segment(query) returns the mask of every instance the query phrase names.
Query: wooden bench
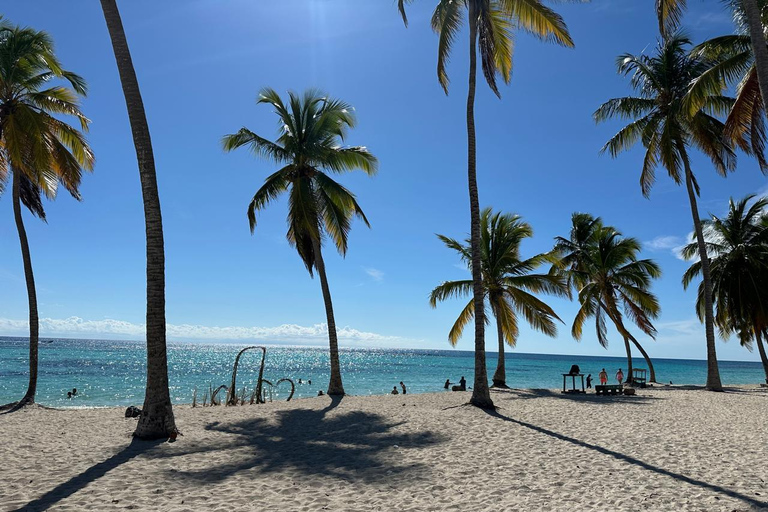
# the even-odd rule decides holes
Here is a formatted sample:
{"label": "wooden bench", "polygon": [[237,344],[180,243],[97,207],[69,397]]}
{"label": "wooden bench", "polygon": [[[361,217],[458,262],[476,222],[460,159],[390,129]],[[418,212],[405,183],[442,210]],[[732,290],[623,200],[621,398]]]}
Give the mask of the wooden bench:
{"label": "wooden bench", "polygon": [[595,385],[595,393],[598,395],[604,394],[606,395],[611,394],[609,395],[622,394],[623,392],[623,387],[620,385]]}

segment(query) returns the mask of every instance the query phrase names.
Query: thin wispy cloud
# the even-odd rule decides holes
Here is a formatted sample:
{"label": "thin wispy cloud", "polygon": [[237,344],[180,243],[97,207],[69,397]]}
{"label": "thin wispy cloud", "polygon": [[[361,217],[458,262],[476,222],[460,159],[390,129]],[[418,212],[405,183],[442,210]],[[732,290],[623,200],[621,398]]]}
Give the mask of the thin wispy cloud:
{"label": "thin wispy cloud", "polygon": [[[327,342],[328,331],[325,323],[308,326],[285,324],[271,327],[209,326],[186,324],[167,324],[167,335],[170,340],[187,341],[197,340],[220,341],[251,340],[269,343],[314,344],[323,344]],[[146,334],[145,325],[114,319],[88,320],[77,317],[71,317],[63,319],[40,318],[40,335],[46,337],[97,337],[128,339],[143,339]],[[383,344],[399,345],[415,341],[404,338],[362,331],[347,326],[336,330],[340,342],[349,345],[365,345],[369,344],[379,346]],[[27,336],[29,331],[28,321],[0,318],[0,333],[7,335]]]}
{"label": "thin wispy cloud", "polygon": [[687,261],[682,256],[682,250],[691,238],[691,234],[689,234],[688,238],[677,236],[660,236],[648,241],[644,242],[643,246],[647,249],[654,252],[668,251],[676,258],[683,261]]}
{"label": "thin wispy cloud", "polygon": [[365,273],[375,281],[378,282],[382,282],[384,279],[385,274],[382,271],[375,268],[364,268]]}

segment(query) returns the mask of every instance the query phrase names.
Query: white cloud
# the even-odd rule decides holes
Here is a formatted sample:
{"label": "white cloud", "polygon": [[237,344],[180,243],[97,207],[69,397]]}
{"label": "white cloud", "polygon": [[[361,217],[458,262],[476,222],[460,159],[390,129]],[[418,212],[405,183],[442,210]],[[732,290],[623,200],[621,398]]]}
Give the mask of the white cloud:
{"label": "white cloud", "polygon": [[374,281],[378,282],[382,282],[384,279],[384,272],[374,268],[364,268],[365,273],[371,277]]}
{"label": "white cloud", "polygon": [[655,251],[671,249],[678,247],[683,244],[682,238],[678,236],[658,236],[652,240],[645,242],[644,245],[650,250]]}
{"label": "white cloud", "polygon": [[[260,340],[270,343],[286,343],[312,345],[326,343],[328,334],[326,323],[309,326],[291,324],[269,327],[208,326],[184,324],[167,324],[166,331],[169,339],[182,341],[201,340],[219,341],[226,340]],[[71,317],[63,319],[40,318],[40,328],[41,336],[84,337],[100,337],[130,339],[141,339],[145,337],[145,325],[112,319],[96,320],[87,320],[77,317]],[[414,341],[403,338],[361,331],[347,326],[336,330],[340,343],[347,345],[384,345],[401,346]],[[28,336],[28,321],[0,318],[0,335]]]}
{"label": "white cloud", "polygon": [[[682,257],[682,250],[689,241],[693,240],[693,231],[687,237],[671,236],[660,236],[648,241],[644,242],[644,247],[652,251],[669,251],[676,258],[682,261],[689,261]],[[697,258],[691,261],[691,262],[696,260]]]}

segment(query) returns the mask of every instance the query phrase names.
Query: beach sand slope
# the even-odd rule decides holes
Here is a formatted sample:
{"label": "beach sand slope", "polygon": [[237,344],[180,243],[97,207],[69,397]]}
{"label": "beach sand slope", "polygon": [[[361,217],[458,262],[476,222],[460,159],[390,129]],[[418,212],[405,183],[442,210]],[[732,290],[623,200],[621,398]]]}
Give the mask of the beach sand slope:
{"label": "beach sand slope", "polygon": [[738,387],[723,393],[667,388],[641,389],[635,397],[566,396],[551,390],[514,390],[492,393],[499,410],[489,413],[466,405],[470,392],[411,395],[307,399],[256,406],[201,408],[176,406],[177,424],[184,434],[175,443],[131,441],[136,419],[124,419],[122,409],[48,410],[37,408],[0,416],[0,510],[93,510],[228,511],[232,510],[339,511],[479,511],[654,510],[739,511],[768,510],[768,391]]}

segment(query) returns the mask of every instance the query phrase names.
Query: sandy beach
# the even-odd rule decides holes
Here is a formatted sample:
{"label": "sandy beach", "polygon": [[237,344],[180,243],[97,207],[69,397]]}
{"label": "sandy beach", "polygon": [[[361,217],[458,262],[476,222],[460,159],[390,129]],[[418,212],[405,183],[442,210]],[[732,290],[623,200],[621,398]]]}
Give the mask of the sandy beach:
{"label": "sandy beach", "polygon": [[173,511],[286,510],[437,511],[448,510],[672,510],[731,511],[768,510],[768,390],[743,387],[719,393],[671,388],[642,389],[635,397],[568,396],[549,390],[514,390],[492,393],[499,410],[492,414],[464,405],[469,393],[443,393],[400,396],[347,397],[337,402],[325,397],[234,408],[176,406],[177,424],[184,434],[174,443],[131,442],[136,419],[124,419],[122,409],[51,410],[35,409],[0,416],[3,444],[0,471],[0,510],[163,510]]}

